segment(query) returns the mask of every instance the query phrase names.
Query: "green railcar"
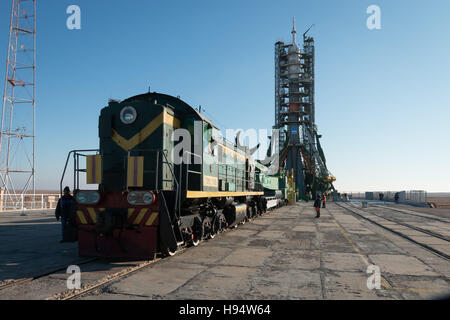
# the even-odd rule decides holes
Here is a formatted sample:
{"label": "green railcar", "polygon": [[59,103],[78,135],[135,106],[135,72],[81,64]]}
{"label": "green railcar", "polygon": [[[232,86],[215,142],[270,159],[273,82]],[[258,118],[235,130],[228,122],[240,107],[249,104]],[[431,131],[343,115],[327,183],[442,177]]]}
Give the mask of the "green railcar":
{"label": "green railcar", "polygon": [[[264,196],[265,190],[277,190],[278,178],[267,175],[267,168],[252,159],[247,149],[222,139],[218,128],[199,112],[178,98],[158,93],[149,93],[135,96],[122,101],[110,101],[107,107],[102,109],[99,119],[99,132],[100,146],[95,155],[84,154],[80,151],[74,151],[74,194],[77,201],[77,221],[79,228],[79,255],[92,256],[148,258],[158,252],[172,253],[179,245],[196,244],[202,239],[213,236],[227,227],[236,225],[266,211],[267,201]],[[98,184],[98,190],[79,190],[79,172],[86,173],[88,184]],[[81,169],[80,158],[86,158],[86,168]]]}

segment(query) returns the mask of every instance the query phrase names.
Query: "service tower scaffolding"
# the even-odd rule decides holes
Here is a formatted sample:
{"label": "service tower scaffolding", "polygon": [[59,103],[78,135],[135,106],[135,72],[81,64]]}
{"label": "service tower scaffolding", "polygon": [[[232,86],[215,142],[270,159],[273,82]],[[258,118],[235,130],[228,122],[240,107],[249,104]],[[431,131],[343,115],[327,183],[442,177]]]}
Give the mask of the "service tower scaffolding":
{"label": "service tower scaffolding", "polygon": [[310,28],[303,35],[303,51],[297,46],[295,23],[295,18],[293,24],[291,45],[280,41],[275,43],[275,123],[274,128],[280,130],[280,145],[282,149],[280,159],[280,165],[286,172],[293,173],[298,198],[304,197],[307,193],[311,194],[319,192],[325,192],[333,188],[332,183],[335,179],[327,170],[324,155],[319,142],[320,137],[317,133],[317,128],[315,124],[314,81],[315,83],[314,64],[315,53],[314,48],[314,38],[306,36]]}
{"label": "service tower scaffolding", "polygon": [[36,0],[12,0],[11,16],[9,32],[9,38],[3,99],[0,136],[0,175],[1,197],[0,210],[4,209],[6,203],[10,206],[14,207],[21,202],[23,207],[23,196],[29,191],[35,195],[35,104],[36,40]]}

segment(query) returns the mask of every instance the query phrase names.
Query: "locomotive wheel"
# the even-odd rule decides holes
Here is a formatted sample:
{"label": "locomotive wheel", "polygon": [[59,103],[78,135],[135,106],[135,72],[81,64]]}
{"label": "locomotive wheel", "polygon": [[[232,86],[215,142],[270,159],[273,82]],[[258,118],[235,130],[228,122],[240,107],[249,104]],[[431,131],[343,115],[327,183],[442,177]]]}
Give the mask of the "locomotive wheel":
{"label": "locomotive wheel", "polygon": [[209,217],[207,217],[203,220],[202,227],[202,232],[201,239],[206,239],[210,238],[211,233],[213,232],[213,228],[211,220]]}
{"label": "locomotive wheel", "polygon": [[214,231],[215,235],[224,231],[226,227],[226,220],[224,215],[223,214],[219,214],[215,219],[214,226]]}
{"label": "locomotive wheel", "polygon": [[203,236],[203,227],[204,227],[202,223],[199,219],[195,219],[194,224],[192,228],[192,236],[191,245],[195,247],[198,246]]}
{"label": "locomotive wheel", "polygon": [[251,214],[251,219],[255,218],[256,216],[256,211],[255,207],[251,207],[250,216]]}
{"label": "locomotive wheel", "polygon": [[191,246],[197,247],[199,245],[200,241],[200,239],[195,237],[194,235],[194,238],[191,243],[193,245]]}
{"label": "locomotive wheel", "polygon": [[217,222],[215,221],[219,218],[216,218],[216,219],[212,221],[210,230],[209,234],[209,238],[212,239],[214,239],[218,233],[219,232],[217,226],[216,227]]}
{"label": "locomotive wheel", "polygon": [[176,254],[177,248],[176,249],[162,248],[162,250],[161,250],[163,255],[167,257],[174,256]]}

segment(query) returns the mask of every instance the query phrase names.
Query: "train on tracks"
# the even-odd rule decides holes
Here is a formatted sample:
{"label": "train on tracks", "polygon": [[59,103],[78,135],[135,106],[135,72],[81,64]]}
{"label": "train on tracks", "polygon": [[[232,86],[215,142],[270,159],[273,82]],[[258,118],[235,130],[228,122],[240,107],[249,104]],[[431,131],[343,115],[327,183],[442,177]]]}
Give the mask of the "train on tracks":
{"label": "train on tracks", "polygon": [[[149,92],[120,101],[110,100],[107,107],[102,109],[99,119],[99,150],[74,150],[69,153],[61,182],[61,190],[69,161],[73,156],[73,178],[76,207],[74,213],[78,230],[79,256],[153,259],[157,253],[172,255],[182,246],[197,246],[202,239],[213,238],[219,233],[264,213],[268,209],[285,204],[286,199],[287,179],[280,174],[270,175],[268,168],[252,158],[248,148],[221,138],[219,129],[201,113],[180,99],[169,95],[153,92]],[[95,190],[80,190],[80,177],[84,174],[87,185],[99,185]]]}

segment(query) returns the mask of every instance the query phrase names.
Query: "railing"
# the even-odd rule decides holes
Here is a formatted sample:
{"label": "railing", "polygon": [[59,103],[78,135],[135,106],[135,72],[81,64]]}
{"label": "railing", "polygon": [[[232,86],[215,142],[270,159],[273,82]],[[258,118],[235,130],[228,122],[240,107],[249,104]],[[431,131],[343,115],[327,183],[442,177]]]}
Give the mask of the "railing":
{"label": "railing", "polygon": [[[191,174],[202,176],[202,172],[193,170],[190,170],[190,165],[195,165],[195,160],[192,160],[196,157],[200,159],[200,163],[202,162],[202,158],[201,156],[188,151],[184,151],[183,156],[183,160],[181,164],[180,165],[180,175],[179,173],[180,181],[180,185],[182,185],[183,167],[183,163],[186,167],[185,174],[186,187],[185,190],[189,190],[189,178]],[[199,183],[200,188],[202,187],[202,183],[200,180],[200,185]]]}
{"label": "railing", "polygon": [[98,149],[90,149],[86,150],[74,150],[70,151],[68,155],[60,182],[60,195],[62,198],[63,190],[63,183],[66,171],[67,171],[68,164],[70,160],[70,156],[73,154],[74,163],[73,176],[74,181],[73,184],[73,190],[79,189],[79,181],[80,181],[79,177],[79,173],[82,172],[86,172],[86,169],[80,169],[79,166],[79,158],[81,157],[85,158],[86,156],[87,155],[83,153],[90,153],[95,152],[96,154],[100,153]]}
{"label": "railing", "polygon": [[[151,149],[136,149],[128,151],[128,156],[138,153],[153,153],[156,155],[155,160],[156,163],[155,170],[146,170],[142,173],[155,173],[155,184],[152,190],[161,190],[162,186],[159,182],[159,163],[166,164],[170,171],[172,177],[171,181],[175,184],[175,190],[176,194],[175,203],[175,209],[180,208],[181,194],[180,185],[175,176],[173,165],[167,158],[167,150]],[[71,155],[73,155],[74,164],[73,175],[74,182],[73,183],[73,190],[76,190],[80,188],[80,178],[79,176],[80,172],[86,173],[86,169],[80,169],[80,157],[86,158],[88,152],[98,154],[100,150],[96,149],[89,149],[87,150],[73,150],[69,152],[61,179],[60,184],[60,193],[62,197],[63,182]],[[124,165],[124,172],[126,172],[127,162],[125,158]],[[126,181],[124,181],[124,188],[128,189]],[[163,178],[161,182],[168,181]],[[125,173],[124,179],[127,178]]]}
{"label": "railing", "polygon": [[423,204],[427,202],[427,192],[423,190],[410,190],[406,191],[380,191],[360,192],[340,192],[342,196],[342,194],[346,193],[349,197],[351,199],[377,200],[381,200],[379,195],[382,194],[382,201],[395,201],[397,193],[399,203],[400,202],[413,203]]}
{"label": "railing", "polygon": [[[174,204],[175,211],[179,211],[177,212],[179,213],[175,212],[178,216],[181,214],[181,182],[177,181],[172,163],[168,161],[166,153],[168,152],[167,150],[163,150],[162,154],[164,159],[163,159],[162,163],[167,165],[169,168],[174,182],[176,186],[175,193],[176,191],[175,206]],[[158,156],[158,160],[159,162],[159,158]]]}
{"label": "railing", "polygon": [[12,198],[5,195],[0,195],[0,212],[11,211],[19,211],[38,210],[55,209],[60,196],[56,193],[51,194],[24,194],[18,195]]}
{"label": "railing", "polygon": [[[246,177],[251,173],[247,170],[238,168],[237,169],[236,164],[220,164],[215,163],[215,165],[218,165],[218,178],[225,178],[226,181],[229,178],[233,178],[235,182],[235,191],[245,191],[248,185],[251,181],[245,178],[241,178],[242,174]],[[185,172],[186,190],[189,190],[189,177],[192,175],[202,175],[202,172],[193,170],[190,169],[190,165],[194,164],[190,160],[196,157],[202,161],[201,156],[188,151],[184,151],[182,164],[180,166],[180,171],[179,176],[180,184],[182,187],[183,165],[184,163],[185,167]],[[262,184],[260,181],[256,181],[256,173],[255,175],[254,189],[257,190],[262,189]],[[230,175],[228,173],[228,168],[231,168],[234,174]],[[202,188],[202,182],[200,181],[199,187]],[[241,190],[237,190],[238,184]],[[191,159],[187,158],[191,156]],[[238,171],[240,175],[238,177]],[[257,188],[258,185],[261,188]],[[240,184],[237,183],[239,180]]]}
{"label": "railing", "polygon": [[427,201],[427,192],[423,190],[408,190],[410,191],[406,191],[406,195],[405,199],[407,202],[420,203],[426,203]]}

